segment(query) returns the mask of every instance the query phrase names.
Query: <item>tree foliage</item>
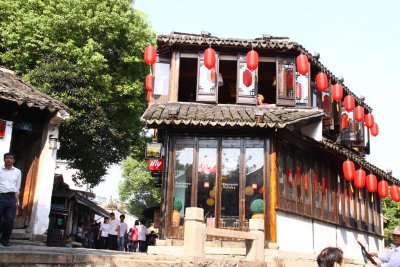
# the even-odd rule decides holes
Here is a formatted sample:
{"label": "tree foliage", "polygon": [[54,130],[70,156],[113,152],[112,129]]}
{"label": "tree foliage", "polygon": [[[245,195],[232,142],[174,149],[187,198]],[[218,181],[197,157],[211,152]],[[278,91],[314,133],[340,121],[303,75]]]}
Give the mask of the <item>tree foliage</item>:
{"label": "tree foliage", "polygon": [[389,246],[392,242],[392,236],[391,234],[396,226],[400,224],[400,209],[399,202],[394,202],[391,197],[390,194],[389,196],[385,198],[382,202],[383,207],[384,223],[384,236],[385,246]]}
{"label": "tree foliage", "polygon": [[150,28],[144,15],[133,8],[133,0],[1,0],[0,5],[0,64],[17,72],[40,90],[68,105],[71,119],[60,128],[61,141],[60,158],[67,159],[72,167],[79,170],[77,178],[84,180],[93,186],[99,183],[109,165],[119,162],[128,155],[134,144],[141,143],[139,134],[142,128],[139,119],[147,105],[143,81],[149,70],[147,65],[143,62],[143,50],[147,43],[154,43],[155,35]]}
{"label": "tree foliage", "polygon": [[145,208],[148,207],[160,204],[161,200],[161,192],[160,188],[155,188],[153,183],[153,179],[148,169],[146,161],[140,161],[129,156],[122,164],[123,173],[122,171],[123,180],[119,187],[119,196],[122,201],[128,201],[128,211],[132,214],[140,218],[144,215],[142,213]]}

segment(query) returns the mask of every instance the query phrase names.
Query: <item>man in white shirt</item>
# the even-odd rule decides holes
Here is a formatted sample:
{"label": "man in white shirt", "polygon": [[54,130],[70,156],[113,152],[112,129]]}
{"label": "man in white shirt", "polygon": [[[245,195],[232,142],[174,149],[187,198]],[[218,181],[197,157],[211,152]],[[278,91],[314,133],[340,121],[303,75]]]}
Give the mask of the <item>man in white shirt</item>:
{"label": "man in white shirt", "polygon": [[0,244],[4,246],[10,246],[9,241],[12,231],[17,209],[19,196],[19,192],[21,183],[21,171],[13,166],[15,159],[13,153],[5,153],[4,156],[4,166],[0,168],[0,234],[1,232]]}
{"label": "man in white shirt", "polygon": [[120,215],[119,235],[118,244],[118,250],[121,251],[125,251],[125,234],[126,234],[128,229],[128,225],[124,222],[125,216],[126,215]]}
{"label": "man in white shirt", "polygon": [[376,265],[373,266],[390,267],[399,267],[400,265],[400,226],[396,226],[396,227],[392,233],[393,240],[393,244],[391,248],[387,253],[383,254],[375,252],[369,254],[372,256],[378,257],[382,264]]}
{"label": "man in white shirt", "polygon": [[109,221],[110,227],[108,236],[109,238],[109,249],[112,250],[118,250],[118,234],[119,224],[120,224],[119,220],[115,218],[115,214],[114,213],[110,213],[111,220]]}

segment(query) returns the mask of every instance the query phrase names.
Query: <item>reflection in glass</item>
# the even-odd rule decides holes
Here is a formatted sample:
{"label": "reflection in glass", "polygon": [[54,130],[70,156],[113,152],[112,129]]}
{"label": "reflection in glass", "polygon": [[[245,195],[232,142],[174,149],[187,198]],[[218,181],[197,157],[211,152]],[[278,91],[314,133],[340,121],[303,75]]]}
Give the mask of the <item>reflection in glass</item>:
{"label": "reflection in glass", "polygon": [[204,208],[204,218],[214,218],[215,200],[215,195],[216,191],[215,184],[216,173],[217,159],[217,148],[199,148],[198,165],[198,171],[197,194],[197,207]]}
{"label": "reflection in glass", "polygon": [[294,60],[291,58],[280,58],[278,62],[278,97],[291,98],[295,98],[294,89],[294,73],[293,75],[294,67]]}
{"label": "reflection in glass", "polygon": [[232,228],[236,226],[237,228],[237,223],[236,223],[239,219],[239,174],[240,152],[240,148],[222,148],[222,160],[221,164],[222,168],[221,183],[221,212],[220,227],[227,227]]}
{"label": "reflection in glass", "polygon": [[297,72],[296,73],[296,83],[295,87],[296,91],[295,96],[296,94],[296,103],[299,104],[308,104],[309,100],[309,74],[307,73],[306,75],[302,75]]}
{"label": "reflection in glass", "polygon": [[[193,148],[189,147],[177,146],[176,148],[175,163],[174,189],[174,198],[180,200],[182,203],[182,209],[180,210],[181,218],[184,218],[185,207],[190,207],[191,197],[192,179],[193,157]],[[180,220],[180,224],[181,226],[184,220]]]}
{"label": "reflection in glass", "polygon": [[245,156],[246,162],[245,166],[246,170],[245,195],[245,204],[246,202],[245,211],[245,218],[247,222],[250,219],[252,215],[250,208],[252,202],[257,199],[263,199],[263,193],[265,189],[263,176],[264,170],[264,158],[263,154],[264,148],[246,148]]}

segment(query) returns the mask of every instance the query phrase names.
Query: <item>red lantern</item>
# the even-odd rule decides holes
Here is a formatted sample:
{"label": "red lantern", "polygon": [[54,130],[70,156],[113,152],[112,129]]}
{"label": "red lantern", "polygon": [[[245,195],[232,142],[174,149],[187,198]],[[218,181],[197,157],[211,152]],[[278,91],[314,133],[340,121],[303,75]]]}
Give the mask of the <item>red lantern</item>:
{"label": "red lantern", "polygon": [[305,75],[307,74],[309,70],[309,66],[308,57],[304,54],[300,54],[296,59],[296,69],[300,74]]}
{"label": "red lantern", "polygon": [[293,89],[293,85],[294,79],[293,81],[294,76],[293,75],[293,71],[289,71],[287,72],[286,73],[286,81],[287,89]]}
{"label": "red lantern", "polygon": [[302,97],[302,84],[298,83],[296,83],[296,99],[301,99]]}
{"label": "red lantern", "polygon": [[353,180],[354,178],[355,171],[355,167],[353,162],[347,159],[347,160],[343,162],[343,170],[344,178],[349,181]]}
{"label": "red lantern", "polygon": [[357,106],[354,110],[354,119],[359,122],[362,122],[364,119],[364,109],[361,105]]}
{"label": "red lantern", "polygon": [[398,186],[396,185],[392,185],[390,189],[390,191],[391,197],[393,201],[398,202],[400,201],[400,190]]}
{"label": "red lantern", "polygon": [[146,64],[151,65],[155,63],[156,61],[156,50],[152,45],[148,45],[145,49],[144,54],[144,60]]}
{"label": "red lantern", "polygon": [[316,81],[317,87],[320,92],[324,91],[328,89],[328,79],[326,73],[323,72],[319,72],[316,77]]}
{"label": "red lantern", "polygon": [[213,68],[209,70],[208,73],[208,80],[212,83],[216,82],[215,81],[215,73],[216,75],[215,70],[215,68]]}
{"label": "red lantern", "polygon": [[377,123],[375,121],[374,124],[370,130],[372,136],[373,134],[374,138],[376,136],[379,134],[379,128]]}
{"label": "red lantern", "polygon": [[325,195],[326,191],[326,178],[324,177],[322,177],[321,182],[321,186],[322,194]]}
{"label": "red lantern", "polygon": [[366,187],[368,192],[373,193],[377,191],[377,180],[376,176],[371,173],[366,176]]}
{"label": "red lantern", "polygon": [[353,110],[355,106],[355,101],[353,96],[349,95],[347,95],[344,99],[344,106],[345,110],[349,112]]}
{"label": "red lantern", "polygon": [[287,180],[288,178],[287,183],[290,188],[291,187],[293,186],[293,176],[292,169],[288,169]]}
{"label": "red lantern", "polygon": [[243,84],[247,87],[251,86],[252,84],[252,74],[250,70],[246,69],[243,73]]}
{"label": "red lantern", "polygon": [[304,190],[307,191],[308,189],[308,175],[306,174],[303,175],[304,183]]}
{"label": "red lantern", "polygon": [[386,198],[388,195],[388,183],[385,181],[383,180],[378,183],[378,193],[379,197],[384,198]]}
{"label": "red lantern", "polygon": [[341,84],[339,83],[335,83],[337,84],[333,85],[332,90],[332,99],[335,101],[339,101],[337,102],[341,101],[343,94],[343,88]]}
{"label": "red lantern", "polygon": [[248,52],[246,57],[247,67],[249,70],[253,71],[258,68],[258,63],[259,59],[258,54],[256,51],[252,50]]}
{"label": "red lantern", "polygon": [[342,116],[342,129],[344,129],[348,127],[349,122],[349,118],[347,114],[345,113],[343,113]]}
{"label": "red lantern", "polygon": [[152,91],[153,85],[153,80],[154,76],[150,74],[149,73],[146,77],[145,82],[145,86],[147,91],[150,92]]}
{"label": "red lantern", "polygon": [[374,117],[371,113],[367,113],[369,114],[366,114],[364,118],[365,126],[368,128],[372,128],[374,124]]}
{"label": "red lantern", "polygon": [[361,169],[356,170],[354,174],[354,183],[355,187],[360,189],[364,187],[365,185],[366,179],[366,175],[365,171],[360,168]]}
{"label": "red lantern", "polygon": [[209,69],[211,69],[215,67],[216,59],[216,55],[215,50],[211,48],[207,48],[204,53],[204,65]]}

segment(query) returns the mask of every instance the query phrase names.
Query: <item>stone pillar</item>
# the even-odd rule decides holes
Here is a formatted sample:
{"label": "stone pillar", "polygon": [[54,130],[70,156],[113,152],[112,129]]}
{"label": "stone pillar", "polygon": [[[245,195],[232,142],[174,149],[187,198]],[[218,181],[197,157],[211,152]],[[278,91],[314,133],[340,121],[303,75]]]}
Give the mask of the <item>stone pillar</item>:
{"label": "stone pillar", "polygon": [[184,234],[184,257],[205,257],[205,230],[203,224],[204,210],[200,208],[194,207],[188,207],[185,211]]}
{"label": "stone pillar", "polygon": [[252,240],[246,240],[246,259],[256,261],[264,261],[264,220],[260,219],[250,219],[249,222],[249,227],[250,233],[256,234],[257,238],[258,239]]}

